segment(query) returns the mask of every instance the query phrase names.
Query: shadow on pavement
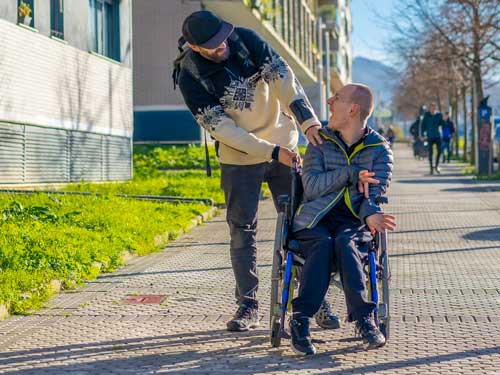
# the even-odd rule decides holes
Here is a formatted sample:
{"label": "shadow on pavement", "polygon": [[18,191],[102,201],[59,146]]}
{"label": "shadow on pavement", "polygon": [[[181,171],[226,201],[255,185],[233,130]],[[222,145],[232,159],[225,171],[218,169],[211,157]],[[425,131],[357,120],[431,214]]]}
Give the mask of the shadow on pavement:
{"label": "shadow on pavement", "polygon": [[474,182],[469,179],[452,179],[444,178],[449,176],[442,175],[441,177],[434,177],[426,176],[419,179],[396,179],[395,182],[403,184],[414,184],[418,185],[437,184],[454,184],[461,183],[465,185],[474,185]]}
{"label": "shadow on pavement", "polygon": [[490,229],[471,232],[464,235],[463,238],[469,240],[491,241],[499,241],[500,239],[500,227]]}
{"label": "shadow on pavement", "polygon": [[[485,226],[475,226],[455,227],[439,228],[429,229],[407,230],[397,230],[391,233],[390,236],[399,235],[399,234],[420,233],[435,232],[446,231],[450,231],[465,230],[469,229],[486,228],[497,227],[493,225],[487,225]],[[500,234],[499,237],[500,239]]]}
{"label": "shadow on pavement", "polygon": [[469,193],[484,192],[493,192],[500,191],[500,186],[493,185],[491,186],[475,186],[467,187],[453,188],[449,188],[441,189],[441,191],[446,192],[465,192]]}
{"label": "shadow on pavement", "polygon": [[[500,354],[500,346],[436,355],[431,355],[409,359],[366,365],[348,369],[331,369],[342,366],[336,356],[360,352],[360,344],[320,353],[314,357],[305,359],[284,353],[287,349],[265,349],[268,339],[266,330],[254,331],[236,336],[224,330],[209,331],[147,337],[59,346],[29,350],[21,350],[8,353],[0,353],[0,365],[5,366],[12,363],[26,365],[33,361],[38,365],[43,363],[43,367],[35,369],[10,369],[4,374],[39,374],[41,370],[53,374],[94,374],[99,373],[140,374],[152,373],[158,371],[179,374],[233,374],[237,365],[237,373],[245,375],[281,371],[291,373],[295,370],[319,370],[328,368],[328,374],[363,374],[400,369],[422,365],[427,365],[497,354]],[[219,347],[221,343],[232,339],[236,345],[230,347]],[[53,361],[66,360],[71,357],[72,363],[54,364]],[[88,361],[88,363],[74,363],[77,361]],[[255,351],[259,352],[260,356],[255,356]],[[182,349],[192,346],[190,350]],[[118,358],[108,358],[114,355]],[[159,352],[150,353],[155,350]]]}
{"label": "shadow on pavement", "polygon": [[[203,268],[193,269],[171,270],[149,272],[145,271],[130,273],[103,274],[99,276],[97,280],[113,278],[129,277],[140,276],[157,275],[166,274],[176,274],[183,273],[200,272],[221,271],[228,270],[232,270],[231,265],[226,267]],[[256,268],[268,268],[272,267],[272,264],[258,264]]]}
{"label": "shadow on pavement", "polygon": [[[221,330],[214,330],[170,335],[66,345],[5,353],[0,353],[0,367],[12,364],[27,366],[33,360],[37,365],[44,364],[43,371],[47,371],[51,374],[85,374],[118,373],[149,374],[160,369],[177,374],[211,374],[234,373],[236,366],[238,374],[250,375],[256,372],[268,372],[280,370],[282,363],[288,361],[287,368],[293,367],[297,369],[316,369],[324,367],[327,362],[329,367],[341,366],[330,357],[334,355],[351,353],[360,349],[359,345],[352,346],[322,353],[314,357],[321,361],[316,362],[289,355],[283,355],[284,351],[289,349],[286,344],[280,349],[271,349],[268,345],[268,330],[260,330],[236,334]],[[42,368],[35,369],[12,369],[4,374],[39,374]],[[50,364],[55,361],[66,360],[70,356],[73,361],[82,361],[83,363]],[[227,341],[233,341],[235,345],[227,348]],[[116,356],[120,358],[102,359],[103,356]],[[126,356],[127,352],[134,352],[134,356]],[[255,351],[259,351],[261,355],[255,358]],[[160,353],[150,353],[156,350]]]}
{"label": "shadow on pavement", "polygon": [[443,250],[429,251],[414,252],[410,253],[390,254],[389,257],[391,258],[396,257],[417,256],[421,255],[442,254],[444,253],[463,252],[473,251],[484,250],[499,249],[499,246],[485,246],[483,247],[476,247],[472,248],[470,247],[466,248],[452,249]]}

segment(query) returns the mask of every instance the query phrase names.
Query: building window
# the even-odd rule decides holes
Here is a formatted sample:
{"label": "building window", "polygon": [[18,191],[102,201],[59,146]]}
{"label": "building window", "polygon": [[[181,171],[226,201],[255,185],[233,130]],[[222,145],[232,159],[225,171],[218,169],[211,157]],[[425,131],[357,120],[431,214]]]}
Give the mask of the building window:
{"label": "building window", "polygon": [[60,39],[64,39],[64,12],[63,14],[64,6],[64,0],[51,0],[51,35]]}
{"label": "building window", "polygon": [[34,0],[18,0],[18,23],[26,25],[34,28]]}
{"label": "building window", "polygon": [[120,40],[119,36],[120,32],[119,23],[119,1],[115,0],[89,0],[90,8],[90,25],[91,51],[98,53],[118,61],[120,61]]}

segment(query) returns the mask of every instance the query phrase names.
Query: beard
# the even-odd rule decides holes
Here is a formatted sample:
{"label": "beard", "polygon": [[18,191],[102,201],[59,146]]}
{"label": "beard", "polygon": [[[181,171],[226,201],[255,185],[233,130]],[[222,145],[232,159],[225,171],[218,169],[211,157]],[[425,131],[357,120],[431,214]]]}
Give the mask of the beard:
{"label": "beard", "polygon": [[220,63],[228,59],[229,55],[229,46],[228,46],[222,51],[215,50],[214,52],[208,53],[204,51],[200,53],[202,56],[216,63]]}

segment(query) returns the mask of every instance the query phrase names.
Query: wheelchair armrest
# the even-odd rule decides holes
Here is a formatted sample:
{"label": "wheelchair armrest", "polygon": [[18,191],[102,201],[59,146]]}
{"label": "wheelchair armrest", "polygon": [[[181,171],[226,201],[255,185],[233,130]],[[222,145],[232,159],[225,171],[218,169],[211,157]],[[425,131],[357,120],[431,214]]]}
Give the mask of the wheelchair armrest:
{"label": "wheelchair armrest", "polygon": [[286,212],[287,210],[287,208],[290,203],[290,196],[288,195],[279,195],[277,199],[277,201],[280,212]]}
{"label": "wheelchair armrest", "polygon": [[389,202],[387,197],[385,196],[378,196],[376,199],[376,203],[379,204],[388,204],[388,202]]}

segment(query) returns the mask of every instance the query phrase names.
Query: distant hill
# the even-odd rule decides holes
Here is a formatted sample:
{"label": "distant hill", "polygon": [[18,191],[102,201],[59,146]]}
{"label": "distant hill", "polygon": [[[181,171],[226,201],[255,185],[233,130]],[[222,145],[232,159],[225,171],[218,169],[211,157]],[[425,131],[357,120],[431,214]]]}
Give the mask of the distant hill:
{"label": "distant hill", "polygon": [[363,83],[371,87],[375,95],[376,103],[378,105],[382,104],[383,107],[391,107],[392,100],[395,88],[398,81],[398,74],[395,69],[378,61],[362,57],[356,57],[353,61],[353,82]]}

